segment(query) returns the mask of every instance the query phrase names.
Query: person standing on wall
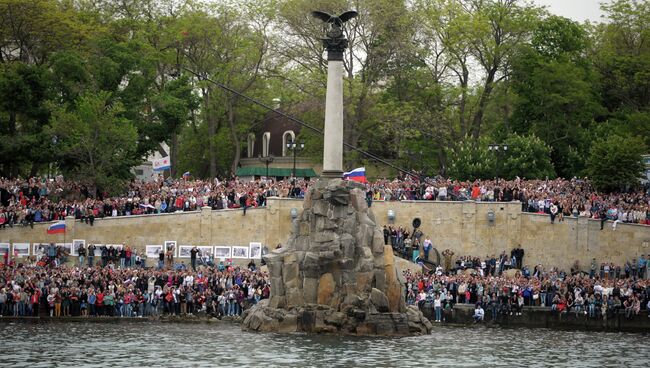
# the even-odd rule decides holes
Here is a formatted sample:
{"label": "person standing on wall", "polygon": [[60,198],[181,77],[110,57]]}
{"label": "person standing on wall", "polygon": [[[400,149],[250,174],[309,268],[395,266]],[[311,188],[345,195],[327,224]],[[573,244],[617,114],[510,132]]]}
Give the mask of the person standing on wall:
{"label": "person standing on wall", "polygon": [[384,241],[384,245],[388,245],[389,243],[390,234],[390,230],[388,229],[386,225],[384,225],[383,230]]}
{"label": "person standing on wall", "polygon": [[78,249],[79,265],[80,268],[84,266],[84,262],[86,254],[86,249],[84,244],[81,244]]}
{"label": "person standing on wall", "polygon": [[517,267],[518,269],[522,269],[523,265],[523,260],[525,252],[524,251],[521,247],[521,245],[518,245],[517,248]]}
{"label": "person standing on wall", "polygon": [[168,246],[167,251],[167,257],[168,267],[173,268],[173,264],[174,248],[173,246]]}
{"label": "person standing on wall", "polygon": [[164,262],[165,256],[164,249],[162,248],[160,248],[159,254],[158,269],[161,270],[162,270],[164,266]]}
{"label": "person standing on wall", "polygon": [[88,247],[87,249],[88,257],[88,266],[92,268],[93,267],[94,259],[94,254],[96,247],[95,245],[91,243]]}
{"label": "person standing on wall", "polygon": [[590,272],[589,276],[592,280],[594,278],[596,274],[596,270],[598,266],[596,260],[596,258],[593,258],[591,264],[590,268]]}
{"label": "person standing on wall", "polygon": [[429,253],[431,250],[432,246],[432,242],[429,237],[426,237],[424,241],[423,248],[424,253],[424,257],[425,261],[428,261],[429,259]]}
{"label": "person standing on wall", "polygon": [[550,207],[550,214],[551,224],[554,224],[555,219],[558,213],[558,208],[556,204],[554,203],[552,203]]}
{"label": "person standing on wall", "polygon": [[191,264],[193,271],[196,271],[196,269],[197,255],[199,251],[197,247],[195,246],[191,249],[190,253],[191,257]]}

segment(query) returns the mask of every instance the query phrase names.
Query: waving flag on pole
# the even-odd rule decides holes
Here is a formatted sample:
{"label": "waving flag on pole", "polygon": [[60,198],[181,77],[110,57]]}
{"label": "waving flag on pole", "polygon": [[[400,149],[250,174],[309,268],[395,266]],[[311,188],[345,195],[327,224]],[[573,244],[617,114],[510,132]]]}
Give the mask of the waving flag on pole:
{"label": "waving flag on pole", "polygon": [[59,222],[49,226],[47,229],[47,234],[54,234],[65,233],[66,227],[65,223],[63,222]]}
{"label": "waving flag on pole", "polygon": [[344,179],[355,181],[363,183],[367,183],[367,180],[365,174],[365,167],[360,167],[362,168],[357,168],[349,172],[345,172],[343,175]]}

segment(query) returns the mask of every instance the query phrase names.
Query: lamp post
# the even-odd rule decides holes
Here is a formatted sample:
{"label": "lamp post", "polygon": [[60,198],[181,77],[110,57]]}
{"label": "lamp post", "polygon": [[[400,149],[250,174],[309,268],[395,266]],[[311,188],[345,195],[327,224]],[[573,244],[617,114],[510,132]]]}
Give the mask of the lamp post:
{"label": "lamp post", "polygon": [[[52,143],[52,147],[55,148],[58,142],[58,138],[55,134],[51,139]],[[52,163],[51,161],[48,165],[48,179],[52,178],[51,177],[52,169]],[[56,156],[56,151],[54,154],[55,158]]]}
{"label": "lamp post", "polygon": [[273,162],[274,161],[274,157],[275,156],[271,155],[264,157],[263,158],[261,154],[259,156],[258,154],[258,159],[262,162],[264,162],[266,166],[266,177],[268,181],[269,173],[269,164]]}
{"label": "lamp post", "polygon": [[301,151],[305,148],[305,144],[301,141],[291,140],[286,143],[287,150],[288,149],[289,149],[293,151],[293,164],[292,177],[295,178],[296,176],[296,153],[297,151]]}
{"label": "lamp post", "polygon": [[489,152],[494,152],[496,156],[496,169],[497,185],[499,182],[499,177],[500,173],[499,171],[500,165],[499,165],[501,152],[505,153],[506,152],[507,152],[509,148],[507,144],[492,144],[488,145],[488,147]]}

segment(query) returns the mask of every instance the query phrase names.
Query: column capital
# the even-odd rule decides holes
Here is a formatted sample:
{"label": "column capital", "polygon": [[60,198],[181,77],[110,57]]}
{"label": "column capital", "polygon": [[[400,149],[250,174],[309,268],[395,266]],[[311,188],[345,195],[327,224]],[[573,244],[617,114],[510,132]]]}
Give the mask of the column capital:
{"label": "column capital", "polygon": [[337,38],[328,38],[322,39],[324,46],[328,53],[327,58],[328,61],[343,61],[343,54],[345,50],[348,46],[348,40],[342,37]]}

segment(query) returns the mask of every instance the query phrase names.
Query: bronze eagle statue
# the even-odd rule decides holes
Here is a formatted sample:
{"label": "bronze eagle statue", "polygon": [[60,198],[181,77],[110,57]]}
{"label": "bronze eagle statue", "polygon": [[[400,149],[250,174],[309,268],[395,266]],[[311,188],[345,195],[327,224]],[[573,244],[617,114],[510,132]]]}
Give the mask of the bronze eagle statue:
{"label": "bronze eagle statue", "polygon": [[358,16],[358,13],[355,11],[348,11],[343,13],[339,16],[334,16],[325,12],[319,11],[312,11],[312,16],[321,20],[327,23],[331,23],[335,24],[340,27],[346,22]]}
{"label": "bronze eagle statue", "polygon": [[333,38],[338,38],[342,36],[342,27],[344,23],[358,16],[358,13],[355,11],[347,11],[338,16],[332,15],[325,12],[319,11],[313,11],[311,14],[312,16],[321,20],[326,23],[330,24],[331,28],[327,35]]}

